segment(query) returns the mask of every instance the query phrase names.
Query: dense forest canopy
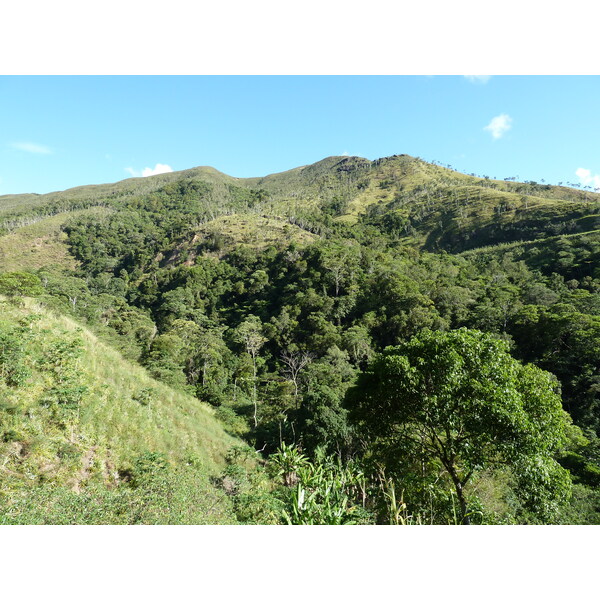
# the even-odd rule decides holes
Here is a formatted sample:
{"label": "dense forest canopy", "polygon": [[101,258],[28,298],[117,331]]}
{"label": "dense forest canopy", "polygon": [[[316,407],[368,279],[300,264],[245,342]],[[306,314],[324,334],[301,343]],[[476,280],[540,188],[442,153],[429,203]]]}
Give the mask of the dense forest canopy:
{"label": "dense forest canopy", "polygon": [[[244,181],[205,168],[42,196],[0,198],[0,290],[5,308],[0,327],[0,430],[4,466],[1,475],[5,522],[40,522],[40,506],[51,507],[49,522],[163,522],[352,523],[598,523],[600,515],[600,195],[583,190],[466,175],[404,155],[370,161],[356,157],[334,157],[284,173]],[[129,361],[143,367],[125,392],[98,368],[90,336],[120,353],[119,373]],[[132,427],[148,414],[165,441],[156,444],[148,428],[144,444],[115,440],[115,432]],[[92,425],[109,401],[118,409],[111,435]],[[205,501],[190,509],[183,498],[207,488],[222,512],[210,512]],[[210,458],[195,440],[209,425],[215,440]],[[174,408],[187,415],[202,406],[205,423],[195,429]],[[59,317],[78,323],[79,330],[57,333]],[[98,510],[86,516],[83,499],[93,499]],[[35,429],[26,419],[35,413]],[[165,488],[172,499],[163,505]]]}

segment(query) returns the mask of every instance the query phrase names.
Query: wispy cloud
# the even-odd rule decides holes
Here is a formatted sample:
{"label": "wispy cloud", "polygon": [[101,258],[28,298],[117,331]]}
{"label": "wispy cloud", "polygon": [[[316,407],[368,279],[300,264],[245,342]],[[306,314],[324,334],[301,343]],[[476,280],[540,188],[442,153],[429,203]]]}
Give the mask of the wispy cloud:
{"label": "wispy cloud", "polygon": [[576,175],[584,186],[591,186],[595,190],[600,190],[600,175],[596,174],[592,175],[592,172],[588,169],[583,168],[579,167],[575,173]]}
{"label": "wispy cloud", "polygon": [[512,125],[512,118],[507,114],[503,114],[493,117],[489,124],[483,129],[489,131],[494,139],[498,139],[502,137],[505,133],[511,129]]}
{"label": "wispy cloud", "polygon": [[125,171],[131,174],[132,177],[147,177],[159,174],[174,172],[171,166],[165,164],[157,163],[154,168],[146,167],[140,171],[135,169],[131,167],[126,167]]}
{"label": "wispy cloud", "polygon": [[40,144],[28,142],[17,142],[10,144],[12,148],[26,152],[36,154],[46,154],[44,155],[52,154],[52,150],[48,147]]}
{"label": "wispy cloud", "polygon": [[465,75],[464,77],[469,81],[472,83],[481,84],[485,84],[490,80],[492,76],[488,75]]}
{"label": "wispy cloud", "polygon": [[350,156],[347,150],[344,150],[341,155],[341,156],[345,156],[346,157]]}

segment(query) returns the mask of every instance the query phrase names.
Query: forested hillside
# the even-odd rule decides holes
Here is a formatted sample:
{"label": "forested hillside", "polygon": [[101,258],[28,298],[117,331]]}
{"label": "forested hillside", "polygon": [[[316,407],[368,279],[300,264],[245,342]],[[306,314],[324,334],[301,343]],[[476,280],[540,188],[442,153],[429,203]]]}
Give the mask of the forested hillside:
{"label": "forested hillside", "polygon": [[206,167],[49,194],[0,196],[0,400],[1,522],[391,524],[599,523],[600,512],[600,194],[569,188],[467,175],[405,155],[371,161],[356,157],[329,157],[317,163],[261,178],[237,179]]}

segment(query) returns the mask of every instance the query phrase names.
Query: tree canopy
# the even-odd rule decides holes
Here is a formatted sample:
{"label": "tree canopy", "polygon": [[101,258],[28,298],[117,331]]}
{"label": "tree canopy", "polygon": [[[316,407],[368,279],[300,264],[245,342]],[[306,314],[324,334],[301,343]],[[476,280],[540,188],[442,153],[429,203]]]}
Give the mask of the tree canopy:
{"label": "tree canopy", "polygon": [[507,343],[482,332],[464,329],[446,332],[426,330],[400,345],[385,349],[360,376],[348,399],[351,417],[366,435],[393,446],[393,452],[407,460],[421,461],[432,467],[441,465],[453,483],[460,505],[462,522],[468,522],[468,502],[465,487],[477,471],[494,466],[510,467],[517,472],[521,494],[530,510],[548,514],[554,509],[552,503],[565,499],[569,491],[569,476],[553,459],[557,451],[565,445],[570,419],[562,408],[556,380],[551,374],[531,365],[524,365],[510,356]]}

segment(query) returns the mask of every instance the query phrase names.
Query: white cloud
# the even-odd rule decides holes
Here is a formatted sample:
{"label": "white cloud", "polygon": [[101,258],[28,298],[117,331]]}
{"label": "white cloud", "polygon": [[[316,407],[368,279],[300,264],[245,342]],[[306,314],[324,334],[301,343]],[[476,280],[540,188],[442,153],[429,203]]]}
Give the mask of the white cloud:
{"label": "white cloud", "polygon": [[345,156],[346,157],[350,156],[347,150],[344,150],[342,154],[341,155],[341,156]]}
{"label": "white cloud", "polygon": [[505,133],[511,129],[512,125],[512,119],[509,115],[505,114],[501,114],[493,118],[488,125],[483,129],[489,131],[494,139],[498,139],[502,137]]}
{"label": "white cloud", "polygon": [[472,83],[482,84],[486,84],[491,78],[491,76],[489,75],[465,75],[464,77],[469,81]]}
{"label": "white cloud", "polygon": [[589,169],[581,168],[581,167],[577,169],[575,173],[580,180],[583,186],[591,186],[595,190],[600,190],[600,175],[597,174],[593,175]]}
{"label": "white cloud", "polygon": [[142,172],[142,177],[146,177],[154,175],[166,173],[173,172],[173,170],[169,165],[157,163],[153,170],[149,167],[145,168]]}
{"label": "white cloud", "polygon": [[125,170],[127,172],[133,177],[147,177],[159,174],[174,172],[171,166],[165,164],[157,163],[154,168],[147,167],[140,171],[136,170],[131,167],[126,167]]}
{"label": "white cloud", "polygon": [[49,147],[39,144],[27,142],[18,142],[10,144],[12,148],[16,149],[30,153],[39,154],[52,154],[52,151]]}

